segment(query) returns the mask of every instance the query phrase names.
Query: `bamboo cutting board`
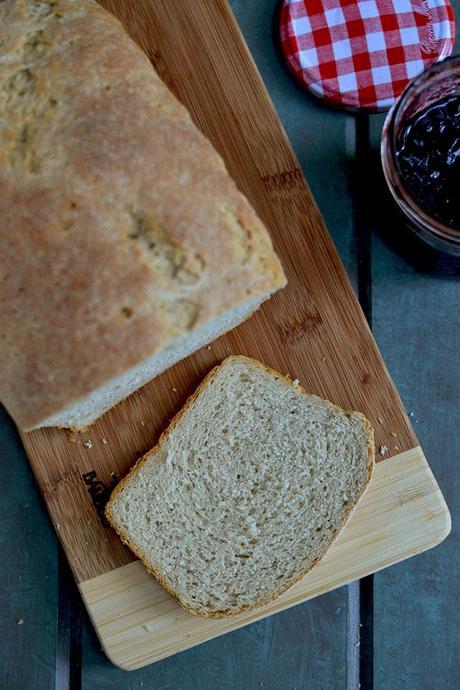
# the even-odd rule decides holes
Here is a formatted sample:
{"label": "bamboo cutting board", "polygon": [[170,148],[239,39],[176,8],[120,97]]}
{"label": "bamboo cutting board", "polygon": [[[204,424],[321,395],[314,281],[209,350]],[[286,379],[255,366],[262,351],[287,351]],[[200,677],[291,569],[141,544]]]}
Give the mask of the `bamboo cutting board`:
{"label": "bamboo cutting board", "polygon": [[[126,669],[137,668],[302,601],[440,543],[450,530],[449,514],[362,313],[291,148],[226,0],[131,0],[105,0],[101,3],[117,15],[177,96],[189,109],[196,122],[224,157],[227,167],[268,227],[288,278],[288,287],[265,304],[248,322],[160,376],[96,423],[87,434],[74,435],[60,430],[42,430],[23,435],[25,447],[51,516],[104,649],[114,663]],[[300,381],[305,388],[344,407],[363,411],[376,428],[376,446],[389,448],[379,459],[369,490],[348,525],[321,563],[297,585],[263,609],[226,620],[206,620],[185,612],[156,583],[104,523],[103,507],[111,487],[155,441],[169,420],[208,371],[231,352],[253,356]]]}

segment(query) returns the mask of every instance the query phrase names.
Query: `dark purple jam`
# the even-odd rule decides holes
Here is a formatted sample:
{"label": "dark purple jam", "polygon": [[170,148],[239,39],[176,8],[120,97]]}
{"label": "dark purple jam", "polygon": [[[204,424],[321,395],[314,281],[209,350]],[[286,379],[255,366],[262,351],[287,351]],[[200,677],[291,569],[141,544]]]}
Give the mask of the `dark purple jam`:
{"label": "dark purple jam", "polygon": [[399,171],[407,190],[418,204],[422,208],[430,215],[446,225],[460,230],[460,95],[450,95],[432,104],[409,119],[402,129],[397,141],[396,156]]}

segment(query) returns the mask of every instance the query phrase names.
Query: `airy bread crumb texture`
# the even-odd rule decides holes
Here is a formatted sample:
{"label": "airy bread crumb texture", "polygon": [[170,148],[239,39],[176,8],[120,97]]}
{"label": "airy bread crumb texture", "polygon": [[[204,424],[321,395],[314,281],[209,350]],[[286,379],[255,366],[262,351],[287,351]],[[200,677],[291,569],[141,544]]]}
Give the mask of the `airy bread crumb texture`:
{"label": "airy bread crumb texture", "polygon": [[348,413],[326,401],[310,395],[280,375],[247,358],[233,356],[213,370],[162,437],[157,447],[147,454],[116,489],[107,507],[107,515],[113,526],[165,588],[187,609],[194,613],[210,617],[234,615],[267,603],[303,576],[322,556],[346,521],[369,482],[374,457],[372,428],[360,413]]}

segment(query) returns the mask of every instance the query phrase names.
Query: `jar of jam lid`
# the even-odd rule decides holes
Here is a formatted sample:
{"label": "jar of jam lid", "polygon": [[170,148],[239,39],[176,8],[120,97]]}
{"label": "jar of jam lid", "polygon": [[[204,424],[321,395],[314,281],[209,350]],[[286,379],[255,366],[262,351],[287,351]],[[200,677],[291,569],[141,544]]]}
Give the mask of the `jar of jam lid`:
{"label": "jar of jam lid", "polygon": [[387,115],[382,134],[381,153],[384,174],[390,190],[396,202],[408,221],[408,227],[426,242],[438,250],[460,256],[460,56],[454,56],[434,65],[419,76],[406,88],[400,98]]}
{"label": "jar of jam lid", "polygon": [[386,110],[392,106],[408,83],[430,65],[449,56],[453,50],[455,30],[453,10],[449,0],[283,0],[280,12],[280,30],[281,48],[288,67],[293,73],[299,84],[333,105],[350,109]]}

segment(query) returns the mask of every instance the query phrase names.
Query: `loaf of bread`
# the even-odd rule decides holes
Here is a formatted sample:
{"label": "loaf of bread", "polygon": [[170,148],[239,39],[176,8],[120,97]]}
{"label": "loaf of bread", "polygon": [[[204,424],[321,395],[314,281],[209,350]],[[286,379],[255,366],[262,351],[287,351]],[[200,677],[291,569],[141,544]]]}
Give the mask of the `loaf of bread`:
{"label": "loaf of bread", "polygon": [[92,0],[3,0],[0,4],[0,336],[0,398],[20,427],[26,430],[42,426],[85,427],[105,411],[171,365],[241,322],[286,281],[265,228],[227,173],[223,161],[193,123],[189,115],[155,73],[148,60],[113,17]]}
{"label": "loaf of bread", "polygon": [[315,396],[306,394],[301,387],[253,360],[234,356],[212,371],[161,437],[157,446],[142,459],[114,491],[106,509],[106,515],[115,529],[167,591],[178,598],[181,605],[193,613],[216,618],[238,614],[269,602],[297,581],[319,561],[348,519],[371,479],[374,455],[373,430],[362,414],[343,410]]}

